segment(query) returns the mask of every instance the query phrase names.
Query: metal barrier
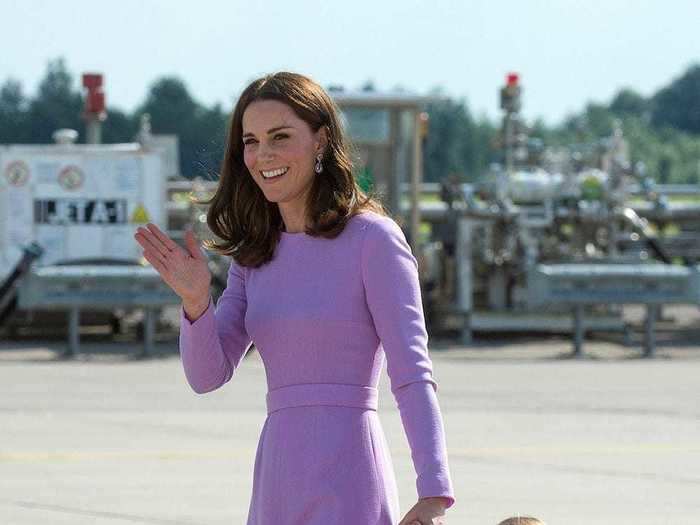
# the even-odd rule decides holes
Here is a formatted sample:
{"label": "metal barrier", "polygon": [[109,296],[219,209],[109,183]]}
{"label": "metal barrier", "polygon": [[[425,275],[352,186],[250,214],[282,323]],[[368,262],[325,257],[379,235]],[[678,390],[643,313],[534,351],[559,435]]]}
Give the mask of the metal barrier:
{"label": "metal barrier", "polygon": [[548,265],[538,264],[528,274],[528,301],[534,305],[557,304],[573,306],[574,324],[574,355],[580,358],[583,354],[582,346],[584,333],[584,306],[595,304],[646,304],[645,332],[643,353],[644,357],[653,357],[655,352],[654,324],[659,306],[663,304],[687,304],[700,305],[700,266],[690,267],[662,264],[556,264]]}
{"label": "metal barrier", "polygon": [[76,265],[60,266],[56,265],[38,268],[29,274],[22,282],[18,290],[18,307],[23,308],[37,308],[69,311],[69,342],[67,356],[75,355],[79,350],[79,317],[81,309],[111,310],[116,307],[126,307],[143,308],[145,312],[144,327],[144,343],[143,352],[136,357],[146,356],[152,352],[154,342],[156,315],[160,307],[180,303],[180,298],[164,283],[156,270],[151,267],[143,267],[136,265],[111,266],[89,265]]}

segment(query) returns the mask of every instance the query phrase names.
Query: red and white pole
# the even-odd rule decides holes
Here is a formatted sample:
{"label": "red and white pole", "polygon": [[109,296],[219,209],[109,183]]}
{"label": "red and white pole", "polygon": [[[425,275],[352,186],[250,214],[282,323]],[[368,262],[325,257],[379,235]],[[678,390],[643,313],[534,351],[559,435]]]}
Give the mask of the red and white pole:
{"label": "red and white pole", "polygon": [[86,122],[86,143],[91,144],[97,144],[101,143],[101,122],[105,120],[107,116],[105,108],[105,95],[103,89],[103,74],[85,73],[82,76],[82,81],[83,87],[87,89],[84,111],[82,115]]}

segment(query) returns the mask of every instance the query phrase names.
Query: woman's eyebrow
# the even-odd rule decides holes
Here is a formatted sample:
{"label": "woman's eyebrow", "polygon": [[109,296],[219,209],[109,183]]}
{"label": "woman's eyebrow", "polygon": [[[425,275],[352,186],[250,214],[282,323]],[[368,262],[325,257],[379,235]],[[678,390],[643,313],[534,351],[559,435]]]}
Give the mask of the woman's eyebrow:
{"label": "woman's eyebrow", "polygon": [[[280,127],[276,127],[269,129],[267,133],[270,134],[280,130],[290,128],[288,129],[293,129],[293,127],[291,126],[278,126]],[[254,134],[249,132],[244,134],[243,133],[243,138],[245,138],[249,136],[254,136]]]}

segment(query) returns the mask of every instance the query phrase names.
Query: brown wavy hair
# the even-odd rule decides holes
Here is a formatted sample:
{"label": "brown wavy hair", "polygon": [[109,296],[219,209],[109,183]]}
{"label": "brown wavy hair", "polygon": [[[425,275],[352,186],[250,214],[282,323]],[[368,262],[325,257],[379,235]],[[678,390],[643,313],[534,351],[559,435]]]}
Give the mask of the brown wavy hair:
{"label": "brown wavy hair", "polygon": [[207,222],[209,228],[220,240],[204,240],[205,247],[220,254],[232,256],[242,266],[258,267],[271,260],[280,237],[283,223],[277,203],[268,201],[249,172],[244,162],[242,134],[242,120],[245,110],[252,102],[260,100],[276,100],[286,104],[317,133],[321,126],[326,126],[328,141],[322,157],[323,172],[314,177],[307,205],[307,234],[315,237],[336,238],[353,216],[365,210],[371,210],[384,215],[390,215],[372,190],[365,194],[355,179],[351,157],[351,145],[341,125],[339,108],[324,89],[312,79],[300,74],[289,72],[277,72],[254,80],[242,92],[229,120],[227,142],[216,192],[209,200],[194,202],[208,205]]}

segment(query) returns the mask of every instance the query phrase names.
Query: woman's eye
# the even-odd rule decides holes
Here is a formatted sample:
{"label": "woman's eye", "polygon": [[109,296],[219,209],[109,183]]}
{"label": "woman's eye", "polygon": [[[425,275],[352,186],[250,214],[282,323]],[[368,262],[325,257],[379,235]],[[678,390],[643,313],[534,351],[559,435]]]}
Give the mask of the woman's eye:
{"label": "woman's eye", "polygon": [[284,134],[277,134],[275,137],[275,139],[279,139],[288,138],[288,135]]}
{"label": "woman's eye", "polygon": [[244,145],[248,145],[253,143],[256,142],[252,139],[250,139],[245,141],[244,140]]}

